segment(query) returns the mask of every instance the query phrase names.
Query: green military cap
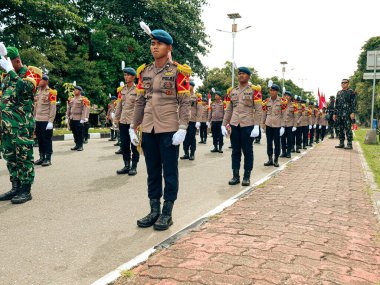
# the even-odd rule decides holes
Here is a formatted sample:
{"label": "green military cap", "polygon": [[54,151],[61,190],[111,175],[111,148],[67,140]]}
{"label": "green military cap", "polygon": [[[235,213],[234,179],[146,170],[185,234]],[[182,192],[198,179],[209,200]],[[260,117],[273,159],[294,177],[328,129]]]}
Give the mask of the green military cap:
{"label": "green military cap", "polygon": [[222,96],[222,93],[220,91],[216,91],[215,94],[216,95]]}
{"label": "green military cap", "polygon": [[169,33],[165,31],[160,29],[156,29],[151,32],[151,36],[155,39],[168,45],[172,45],[173,43],[173,39]]}
{"label": "green military cap", "polygon": [[195,86],[195,82],[192,80],[190,80],[190,85],[194,87]]}
{"label": "green military cap", "polygon": [[124,68],[123,71],[124,73],[129,74],[135,76],[136,76],[136,70],[131,67],[126,67],[128,68]]}
{"label": "green military cap", "polygon": [[7,56],[12,60],[18,57],[19,57],[19,52],[17,48],[15,47],[7,47]]}
{"label": "green military cap", "polygon": [[252,73],[250,69],[246,67],[239,67],[238,70],[240,72],[247,73],[245,74],[251,75],[251,73]]}

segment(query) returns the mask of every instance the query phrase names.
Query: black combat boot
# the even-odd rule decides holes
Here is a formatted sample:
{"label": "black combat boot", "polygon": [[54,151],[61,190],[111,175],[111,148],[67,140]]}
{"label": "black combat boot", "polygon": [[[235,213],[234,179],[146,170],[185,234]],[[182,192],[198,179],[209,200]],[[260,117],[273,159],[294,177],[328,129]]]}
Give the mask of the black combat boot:
{"label": "black combat boot", "polygon": [[297,146],[296,149],[296,153],[301,153],[300,149],[302,148],[299,146]]}
{"label": "black combat boot", "polygon": [[130,170],[130,161],[124,161],[124,167],[122,169],[118,170],[117,169],[117,174],[128,174]]}
{"label": "black combat boot", "polygon": [[174,203],[174,201],[164,201],[163,207],[162,209],[162,213],[154,224],[154,229],[157,230],[161,231],[162,230],[166,230],[173,224],[172,217],[172,211]]}
{"label": "black combat boot", "polygon": [[265,164],[264,162],[264,166],[272,166],[273,164],[273,157],[272,156],[268,156],[268,160]]}
{"label": "black combat boot", "polygon": [[233,172],[233,178],[228,182],[230,186],[231,185],[236,185],[240,183],[239,169],[234,169]]}
{"label": "black combat boot", "polygon": [[32,200],[31,189],[31,184],[22,184],[20,188],[20,190],[18,194],[11,199],[11,202],[14,204],[21,204],[26,202],[30,200]]}
{"label": "black combat boot", "polygon": [[76,145],[72,148],[70,149],[74,151],[77,150],[78,150],[79,147],[80,146]]}
{"label": "black combat boot", "polygon": [[3,201],[10,200],[19,193],[21,184],[20,183],[19,179],[15,178],[13,179],[11,178],[12,185],[12,189],[9,191],[1,195],[0,196],[0,201]]}
{"label": "black combat boot", "polygon": [[339,145],[335,146],[335,148],[344,148],[345,146],[344,145],[344,141],[340,141]]}
{"label": "black combat boot", "polygon": [[305,149],[306,151],[307,147],[306,145],[305,145],[303,145],[303,149]]}
{"label": "black combat boot", "polygon": [[220,146],[218,150],[219,153],[223,153],[222,146]]}
{"label": "black combat boot", "polygon": [[214,153],[218,152],[218,149],[216,145],[214,145],[214,147],[210,152]]}
{"label": "black combat boot", "polygon": [[113,130],[111,130],[111,135],[109,140],[107,141],[115,141],[116,140],[115,135],[115,131]]}
{"label": "black combat boot", "polygon": [[189,154],[188,150],[186,151],[185,151],[183,156],[179,158],[182,160],[189,159]]}
{"label": "black combat boot", "polygon": [[116,151],[115,154],[122,154],[122,149],[120,147],[119,150]]}
{"label": "black combat boot", "polygon": [[151,199],[150,201],[150,205],[151,211],[148,215],[143,218],[139,220],[137,220],[137,225],[140,227],[144,228],[152,226],[157,220],[159,217],[161,212],[160,205],[160,200],[158,199]]}
{"label": "black combat boot", "polygon": [[286,157],[287,158],[291,158],[291,152],[287,152]]}
{"label": "black combat boot", "polygon": [[247,170],[245,170],[244,173],[243,180],[241,185],[244,186],[249,186],[250,184],[250,179],[251,171]]}
{"label": "black combat boot", "polygon": [[46,154],[45,158],[42,164],[40,164],[44,167],[49,166],[52,164],[51,161],[51,154]]}
{"label": "black combat boot", "polygon": [[193,151],[190,152],[189,160],[194,160],[195,159],[195,155]]}
{"label": "black combat boot", "polygon": [[352,142],[348,142],[347,144],[348,145],[343,148],[346,149],[351,149],[349,150],[353,149],[352,144]]}
{"label": "black combat boot", "polygon": [[279,167],[278,158],[279,157],[275,157],[273,164],[274,167]]}
{"label": "black combat boot", "polygon": [[133,176],[137,174],[137,163],[136,161],[132,161],[132,165],[130,170],[128,174],[130,175],[128,176]]}
{"label": "black combat boot", "polygon": [[34,165],[42,165],[42,163],[43,163],[45,159],[45,155],[44,153],[40,153],[40,157],[36,162],[35,160]]}
{"label": "black combat boot", "polygon": [[286,151],[282,151],[282,155],[281,153],[280,157],[285,158],[286,158],[287,154],[286,156]]}
{"label": "black combat boot", "polygon": [[294,147],[291,149],[291,153],[295,153],[296,151]]}
{"label": "black combat boot", "polygon": [[201,141],[197,142],[200,144],[203,144],[204,142],[202,138]]}

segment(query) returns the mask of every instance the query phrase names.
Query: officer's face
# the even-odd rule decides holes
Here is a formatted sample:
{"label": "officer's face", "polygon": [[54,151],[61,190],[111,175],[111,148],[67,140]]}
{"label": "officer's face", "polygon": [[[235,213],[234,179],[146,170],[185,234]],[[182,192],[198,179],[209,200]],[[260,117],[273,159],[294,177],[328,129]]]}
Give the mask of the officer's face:
{"label": "officer's face", "polygon": [[238,79],[239,83],[242,83],[243,84],[248,82],[250,77],[247,73],[241,72],[239,72],[238,75]]}
{"label": "officer's face", "polygon": [[150,45],[151,52],[155,60],[160,59],[166,57],[168,57],[169,52],[173,51],[172,50],[172,46],[161,42],[155,39],[152,39],[151,42],[151,47]]}
{"label": "officer's face", "polygon": [[349,85],[349,82],[346,80],[342,80],[341,83],[342,89],[348,89]]}
{"label": "officer's face", "polygon": [[127,73],[125,73],[124,76],[125,82],[128,84],[133,83],[135,78],[135,76]]}
{"label": "officer's face", "polygon": [[39,85],[39,87],[46,87],[48,82],[45,80],[40,80]]}
{"label": "officer's face", "polygon": [[79,96],[81,94],[80,90],[76,89],[74,89],[74,94],[75,96]]}
{"label": "officer's face", "polygon": [[276,99],[278,94],[278,91],[273,89],[269,89],[271,90],[269,92],[272,99]]}

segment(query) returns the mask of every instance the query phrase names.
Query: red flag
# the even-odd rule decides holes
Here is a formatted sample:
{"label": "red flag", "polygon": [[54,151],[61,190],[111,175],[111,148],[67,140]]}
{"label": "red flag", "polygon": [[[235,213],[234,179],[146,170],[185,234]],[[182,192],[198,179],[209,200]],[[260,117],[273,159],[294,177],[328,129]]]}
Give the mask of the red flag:
{"label": "red flag", "polygon": [[318,105],[319,109],[322,109],[323,101],[321,94],[319,90],[319,87],[318,89]]}

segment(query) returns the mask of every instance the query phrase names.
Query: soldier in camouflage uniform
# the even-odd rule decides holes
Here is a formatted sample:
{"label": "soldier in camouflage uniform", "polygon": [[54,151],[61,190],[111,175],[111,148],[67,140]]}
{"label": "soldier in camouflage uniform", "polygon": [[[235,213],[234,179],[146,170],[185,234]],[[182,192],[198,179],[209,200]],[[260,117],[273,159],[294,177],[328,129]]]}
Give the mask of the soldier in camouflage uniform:
{"label": "soldier in camouflage uniform", "polygon": [[337,138],[339,137],[338,132],[336,125],[336,124],[333,119],[334,112],[335,108],[335,96],[330,96],[330,100],[327,107],[328,121],[329,131],[330,135],[330,139],[333,139],[334,137],[334,129],[335,131],[335,135]]}
{"label": "soldier in camouflage uniform", "polygon": [[[333,119],[337,124],[339,134],[339,138],[340,142],[336,148],[352,149],[352,141],[353,137],[352,133],[351,124],[355,121],[356,103],[356,93],[351,89],[349,89],[349,79],[343,79],[341,83],[343,89],[337,93],[335,108],[334,112]],[[345,136],[347,139],[347,146],[344,146]]]}
{"label": "soldier in camouflage uniform", "polygon": [[8,192],[0,196],[0,201],[10,200],[14,204],[19,204],[24,203],[32,199],[31,193],[31,186],[34,181],[33,146],[33,141],[34,119],[33,114],[34,92],[43,73],[36,68],[23,66],[18,50],[13,47],[7,47],[7,57],[0,58],[0,66],[6,71],[7,75],[4,79],[3,93],[0,106],[1,113],[2,149],[4,158],[7,162],[7,167],[9,171],[12,184],[12,189]]}

